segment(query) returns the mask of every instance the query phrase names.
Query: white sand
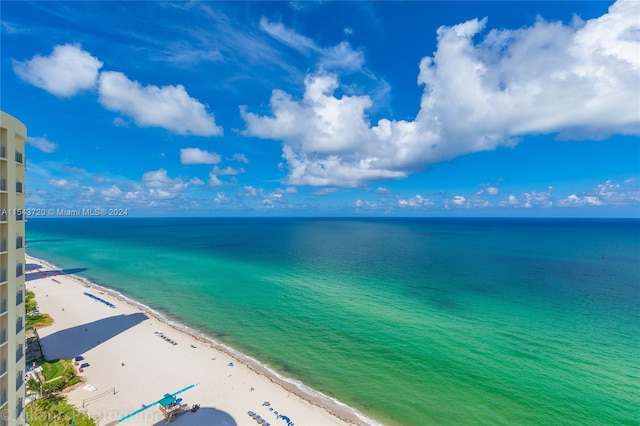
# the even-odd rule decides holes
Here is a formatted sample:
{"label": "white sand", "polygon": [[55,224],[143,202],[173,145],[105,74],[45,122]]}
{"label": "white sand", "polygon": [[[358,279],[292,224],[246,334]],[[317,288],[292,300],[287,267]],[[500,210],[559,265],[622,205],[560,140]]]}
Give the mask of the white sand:
{"label": "white sand", "polygon": [[[196,412],[179,415],[173,425],[258,425],[246,412],[254,411],[274,426],[286,426],[287,422],[279,418],[262,403],[269,401],[270,407],[290,418],[297,425],[328,425],[367,424],[359,416],[327,397],[306,395],[294,385],[275,376],[256,362],[228,351],[222,345],[201,340],[171,327],[153,314],[125,301],[115,293],[93,287],[72,276],[48,272],[46,277],[40,271],[56,270],[42,261],[28,257],[27,288],[35,292],[39,310],[52,316],[54,324],[38,330],[45,357],[49,359],[83,357],[89,365],[80,375],[84,382],[67,393],[69,402],[80,408],[95,419],[99,425],[106,425],[162,398],[165,393],[173,393],[195,383],[195,387],[177,395],[190,405],[198,402],[202,407]],[[165,423],[157,404],[122,422],[126,425],[160,425]],[[88,292],[116,305],[114,309],[87,296],[83,292]],[[179,345],[171,345],[156,334],[159,330]],[[85,390],[86,384],[95,387],[94,391]]]}

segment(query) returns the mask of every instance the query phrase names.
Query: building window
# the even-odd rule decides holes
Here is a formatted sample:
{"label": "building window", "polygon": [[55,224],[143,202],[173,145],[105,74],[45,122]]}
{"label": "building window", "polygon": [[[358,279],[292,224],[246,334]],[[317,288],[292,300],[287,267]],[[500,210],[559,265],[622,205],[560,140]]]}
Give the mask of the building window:
{"label": "building window", "polygon": [[24,371],[20,370],[19,372],[18,370],[18,374],[16,378],[16,391],[18,391],[22,385],[24,381]]}
{"label": "building window", "polygon": [[16,305],[20,305],[23,301],[23,292],[22,290],[18,290],[16,296]]}
{"label": "building window", "polygon": [[24,408],[23,403],[23,399],[21,396],[19,399],[18,397],[18,402],[16,406],[16,419],[20,418],[21,415]]}
{"label": "building window", "polygon": [[16,266],[16,277],[19,277],[23,275],[23,265],[22,263],[18,263]]}
{"label": "building window", "polygon": [[18,317],[18,319],[16,322],[16,334],[23,330],[23,319],[22,317]]}
{"label": "building window", "polygon": [[23,183],[19,181],[16,181],[16,192],[18,193],[22,193],[23,191]]}
{"label": "building window", "polygon": [[16,351],[16,362],[18,362],[24,355],[24,353],[23,344],[19,344]]}
{"label": "building window", "polygon": [[23,163],[23,154],[20,152],[16,151],[15,158],[18,163]]}
{"label": "building window", "polygon": [[[23,247],[23,238],[22,236],[18,236],[17,238],[16,236],[16,249],[24,248]],[[5,243],[6,245],[6,242]]]}

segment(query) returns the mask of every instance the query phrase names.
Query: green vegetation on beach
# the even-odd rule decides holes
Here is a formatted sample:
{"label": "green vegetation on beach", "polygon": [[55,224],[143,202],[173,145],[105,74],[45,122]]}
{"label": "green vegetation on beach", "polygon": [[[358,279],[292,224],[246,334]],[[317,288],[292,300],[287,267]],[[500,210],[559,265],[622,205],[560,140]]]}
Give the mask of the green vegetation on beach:
{"label": "green vegetation on beach", "polygon": [[80,412],[67,402],[65,397],[61,396],[51,396],[36,400],[27,405],[26,410],[27,420],[31,426],[66,426],[70,425],[81,426],[96,426],[95,421],[85,414]]}
{"label": "green vegetation on beach", "polygon": [[27,290],[26,295],[25,305],[26,317],[26,328],[37,328],[47,326],[52,324],[53,320],[48,314],[44,314],[39,312],[37,307],[37,303],[35,299],[35,294],[31,291]]}

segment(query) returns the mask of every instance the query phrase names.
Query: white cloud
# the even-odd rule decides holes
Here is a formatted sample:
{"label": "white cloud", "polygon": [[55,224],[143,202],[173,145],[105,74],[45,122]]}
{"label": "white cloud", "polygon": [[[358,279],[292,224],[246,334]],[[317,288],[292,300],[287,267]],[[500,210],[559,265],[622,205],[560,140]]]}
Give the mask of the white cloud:
{"label": "white cloud", "polygon": [[540,207],[548,208],[554,206],[553,193],[553,187],[549,186],[545,192],[525,192],[517,196],[512,194],[510,194],[506,197],[498,202],[498,206],[505,207],[527,208]]}
{"label": "white cloud", "polygon": [[98,74],[98,70],[102,67],[103,63],[84,50],[77,44],[56,45],[50,56],[35,55],[32,59],[22,62],[14,61],[14,70],[21,79],[52,94],[62,97],[70,97],[83,90],[94,88]]}
{"label": "white cloud", "polygon": [[358,209],[367,209],[372,210],[377,208],[378,206],[376,203],[365,200],[365,202],[359,199],[355,201],[353,205]]}
{"label": "white cloud", "polygon": [[260,21],[260,28],[272,37],[282,43],[308,56],[313,53],[318,55],[319,66],[320,70],[336,70],[355,71],[361,68],[364,63],[364,54],[360,51],[354,50],[348,42],[342,42],[337,45],[327,48],[323,48],[317,45],[313,40],[294,31],[286,27],[281,23],[271,23],[263,16]]}
{"label": "white cloud", "polygon": [[640,39],[636,37],[640,2],[618,1],[602,17],[570,26],[538,20],[533,26],[516,30],[492,30],[482,38],[478,38],[487,21],[475,19],[450,27],[439,27],[436,53],[421,60],[418,82],[425,86],[420,108],[414,121],[381,119],[375,124],[370,123],[367,111],[373,104],[369,96],[334,96],[339,82],[334,75],[323,73],[306,76],[304,97],[297,100],[279,90],[274,90],[270,101],[272,116],[260,116],[241,109],[246,125],[245,135],[281,140],[288,173],[287,183],[297,185],[352,187],[379,180],[403,178],[432,164],[470,153],[515,145],[524,135],[558,133],[566,137],[598,138],[608,134],[640,134],[640,104],[637,99],[640,68]]}
{"label": "white cloud", "polygon": [[338,191],[338,188],[330,187],[326,187],[312,193],[309,195],[322,196],[329,194],[334,193]]}
{"label": "white cloud", "polygon": [[451,200],[452,203],[458,206],[464,205],[466,203],[466,199],[465,197],[460,195],[455,195]]}
{"label": "white cloud", "polygon": [[224,183],[218,178],[216,174],[212,171],[209,175],[208,184],[212,187],[219,187],[223,185]]}
{"label": "white cloud", "polygon": [[70,181],[66,179],[50,179],[49,184],[53,187],[57,189],[64,190],[70,190],[75,189],[79,187],[79,182],[77,181]]}
{"label": "white cloud", "polygon": [[498,188],[493,186],[490,186],[486,188],[486,192],[490,195],[496,195],[499,193],[499,189]]}
{"label": "white cloud", "polygon": [[111,201],[119,199],[122,194],[122,190],[116,185],[112,185],[110,188],[104,189],[101,192],[101,196],[107,201]]}
{"label": "white cloud", "polygon": [[140,183],[146,188],[147,193],[151,198],[163,200],[176,198],[187,189],[189,183],[184,181],[182,178],[170,178],[166,170],[164,169],[158,169],[160,170],[151,171],[144,173]]}
{"label": "white cloud", "polygon": [[99,102],[107,109],[119,112],[131,117],[141,127],[161,127],[176,133],[185,135],[190,134],[201,136],[214,136],[223,134],[222,128],[216,125],[214,115],[207,112],[206,107],[196,99],[190,97],[183,85],[158,87],[153,85],[143,86],[136,81],[129,80],[123,73],[107,71],[100,73],[99,81]]}
{"label": "white cloud", "polygon": [[237,153],[232,156],[231,160],[248,164],[249,162],[248,158],[243,154],[239,153]]}
{"label": "white cloud", "polygon": [[429,199],[418,194],[414,197],[403,199],[398,199],[398,205],[401,207],[418,207],[431,206],[435,204]]}
{"label": "white cloud", "polygon": [[227,166],[226,168],[222,169],[221,169],[217,166],[215,166],[212,172],[214,174],[218,176],[234,176],[239,174],[244,173],[244,168],[235,169],[231,167]]}
{"label": "white cloud", "polygon": [[275,23],[269,22],[265,17],[261,17],[259,24],[261,29],[275,39],[303,53],[307,53],[311,51],[318,51],[320,50],[313,41],[309,38],[299,34],[287,28],[281,23]]}
{"label": "white cloud", "polygon": [[218,192],[216,196],[213,201],[217,204],[226,204],[230,203],[230,199],[222,192]]}
{"label": "white cloud", "polygon": [[182,165],[201,164],[216,164],[220,163],[221,159],[220,155],[216,153],[212,153],[198,148],[185,148],[180,150],[180,157]]}
{"label": "white cloud", "polygon": [[592,189],[581,193],[574,193],[559,201],[557,205],[561,207],[601,206],[609,206],[640,205],[640,187],[633,184],[635,179],[627,179],[621,184],[613,183],[609,181],[599,185]]}
{"label": "white cloud", "polygon": [[55,152],[58,146],[56,143],[50,141],[45,138],[39,137],[28,137],[27,142],[31,145],[40,150],[47,153],[51,153]]}

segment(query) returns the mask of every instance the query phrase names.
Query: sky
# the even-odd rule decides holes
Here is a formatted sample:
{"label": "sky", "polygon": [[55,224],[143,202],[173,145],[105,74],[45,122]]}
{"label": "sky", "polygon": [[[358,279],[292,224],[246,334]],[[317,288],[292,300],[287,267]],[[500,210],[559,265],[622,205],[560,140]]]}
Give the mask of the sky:
{"label": "sky", "polygon": [[60,210],[88,209],[132,216],[357,216],[640,217],[640,1],[452,2],[240,2],[0,2],[1,31],[0,108],[28,126],[26,205],[38,215],[61,216]]}

